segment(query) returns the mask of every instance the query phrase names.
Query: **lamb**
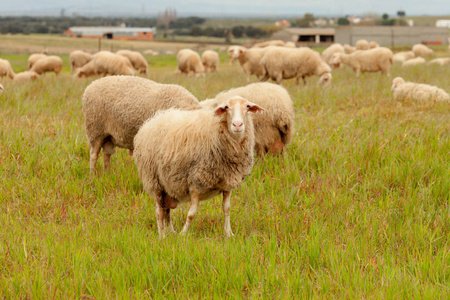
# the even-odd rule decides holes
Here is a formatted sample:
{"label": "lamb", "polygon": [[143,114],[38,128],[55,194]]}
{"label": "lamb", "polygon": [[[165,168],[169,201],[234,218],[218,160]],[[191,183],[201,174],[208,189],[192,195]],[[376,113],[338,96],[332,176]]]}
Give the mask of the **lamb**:
{"label": "lamb", "polygon": [[82,108],[85,118],[86,132],[90,150],[90,168],[91,174],[95,172],[95,167],[99,152],[103,148],[104,170],[110,170],[110,157],[115,151],[116,146],[134,151],[133,139],[142,124],[159,110],[174,108],[188,110],[201,108],[197,98],[180,85],[160,84],[143,78],[131,76],[112,76],[99,79],[93,82],[86,88],[82,98]]}
{"label": "lamb", "polygon": [[148,63],[142,54],[136,51],[126,50],[121,50],[116,52],[116,54],[121,55],[129,59],[132,65],[135,70],[140,70],[141,75],[142,74],[147,74],[148,72]]}
{"label": "lamb", "polygon": [[94,55],[92,60],[82,67],[76,70],[74,77],[87,77],[97,75],[134,75],[135,72],[129,59],[123,56],[107,51],[100,51]]}
{"label": "lamb", "polygon": [[218,53],[214,51],[210,50],[205,50],[207,51],[203,52],[201,59],[202,59],[202,63],[206,71],[215,72],[220,61]]}
{"label": "lamb", "polygon": [[92,60],[92,56],[90,53],[80,50],[75,50],[70,53],[69,58],[71,70],[71,74],[75,70],[81,67],[82,67]]}
{"label": "lamb", "polygon": [[340,64],[332,64],[332,60],[334,53],[345,53],[344,47],[340,44],[338,43],[336,43],[331,45],[322,52],[322,57],[323,59],[330,67],[335,68],[339,68],[340,66]]}
{"label": "lamb", "polygon": [[39,77],[39,74],[33,71],[26,71],[19,73],[15,74],[13,81],[18,82],[24,82],[28,81],[35,80]]}
{"label": "lamb", "polygon": [[177,57],[178,66],[177,71],[186,74],[190,75],[194,74],[198,76],[204,75],[205,69],[198,53],[190,49],[183,49],[178,52]]}
{"label": "lamb", "polygon": [[30,70],[35,72],[39,74],[42,74],[48,72],[54,72],[58,76],[63,66],[63,62],[61,58],[57,56],[48,56],[38,60],[35,62]]}
{"label": "lamb", "polygon": [[417,57],[403,62],[402,67],[410,67],[420,65],[425,63],[425,59],[421,57]]}
{"label": "lamb", "polygon": [[47,57],[47,55],[42,53],[34,53],[36,54],[31,54],[28,59],[28,69],[31,69],[33,66],[39,59]]}
{"label": "lamb", "polygon": [[260,61],[264,54],[267,50],[267,48],[252,48],[250,49],[240,48],[237,53],[238,54],[234,53],[235,57],[237,58],[242,69],[247,75],[247,80],[249,83],[251,75],[255,75],[259,79],[263,78],[266,72],[260,63]]}
{"label": "lamb", "polygon": [[13,70],[9,61],[4,59],[1,59],[0,57],[0,77],[2,77],[6,76],[11,78],[12,79],[13,79],[15,74]]}
{"label": "lamb", "polygon": [[266,50],[260,62],[261,66],[265,68],[266,74],[262,81],[265,81],[270,78],[280,84],[283,79],[297,78],[296,79],[297,86],[301,77],[303,81],[305,85],[306,83],[305,77],[315,75],[320,77],[318,84],[326,86],[330,83],[332,78],[331,73],[331,69],[322,59],[319,53],[306,47],[292,49],[281,47],[271,47]]}
{"label": "lamb", "polygon": [[250,114],[264,109],[259,106],[241,97],[232,97],[212,111],[208,110],[184,111],[173,109],[161,112],[149,120],[141,127],[134,140],[135,149],[134,154],[135,163],[145,191],[155,199],[158,230],[160,238],[165,238],[166,228],[174,232],[170,217],[170,210],[176,208],[179,203],[190,201],[190,206],[186,222],[181,233],[186,234],[196,214],[199,202],[212,198],[221,193],[223,197],[223,210],[225,217],[224,229],[227,237],[231,237],[233,233],[230,224],[230,198],[232,190],[238,187],[245,177],[251,173],[254,159],[254,129]]}
{"label": "lamb", "polygon": [[369,48],[371,49],[380,47],[380,46],[377,42],[373,41],[372,40],[369,44]]}
{"label": "lamb", "polygon": [[278,85],[264,82],[265,83],[256,83],[222,92],[216,95],[214,99],[205,100],[200,102],[201,106],[206,109],[213,109],[230,98],[236,96],[242,97],[260,106],[264,107],[266,111],[254,115],[253,120],[255,136],[255,151],[261,157],[267,153],[278,154],[283,152],[291,142],[295,131],[294,106],[288,92],[282,87]]}
{"label": "lamb", "polygon": [[410,82],[405,82],[403,78],[399,77],[395,77],[393,81],[391,89],[395,100],[402,100],[435,101],[439,101],[446,102],[450,101],[450,97],[448,93],[438,87],[429,85]]}
{"label": "lamb", "polygon": [[425,57],[432,54],[433,52],[433,50],[426,46],[422,44],[415,44],[412,48],[412,50],[415,54],[415,56],[420,56]]}
{"label": "lamb", "polygon": [[350,54],[335,53],[333,60],[333,63],[343,63],[351,67],[356,74],[356,77],[359,77],[361,72],[374,72],[381,71],[381,73],[390,76],[390,68],[393,62],[393,55],[391,50],[387,48],[383,47],[376,48],[367,50],[360,50]]}
{"label": "lamb", "polygon": [[345,45],[343,46],[346,54],[350,54],[355,52],[357,49],[354,47],[347,44],[343,44]]}
{"label": "lamb", "polygon": [[356,50],[368,50],[370,46],[369,47],[369,42],[367,40],[363,39],[362,40],[358,40],[356,43]]}
{"label": "lamb", "polygon": [[443,66],[449,64],[450,64],[450,57],[446,57],[448,58],[437,58],[429,61],[429,64],[439,64],[437,65]]}
{"label": "lamb", "polygon": [[284,46],[285,44],[285,42],[281,40],[271,40],[269,41],[268,41],[257,43],[252,46],[252,48],[263,48],[271,46]]}
{"label": "lamb", "polygon": [[407,51],[405,52],[399,52],[393,55],[393,61],[396,62],[400,62],[402,63],[410,59],[415,58],[415,55],[413,51]]}
{"label": "lamb", "polygon": [[230,64],[234,63],[237,59],[239,55],[239,51],[241,48],[244,52],[246,49],[247,48],[240,46],[234,45],[229,47],[227,53],[228,51],[228,55],[230,58]]}

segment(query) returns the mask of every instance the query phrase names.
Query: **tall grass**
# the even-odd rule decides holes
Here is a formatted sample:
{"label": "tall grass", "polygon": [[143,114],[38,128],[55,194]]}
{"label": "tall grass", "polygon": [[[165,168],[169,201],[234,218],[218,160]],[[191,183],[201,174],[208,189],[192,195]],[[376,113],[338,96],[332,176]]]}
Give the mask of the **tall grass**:
{"label": "tall grass", "polygon": [[[212,298],[405,298],[445,299],[450,297],[449,214],[450,169],[449,164],[450,141],[449,104],[442,103],[394,102],[390,93],[391,79],[377,74],[364,74],[358,80],[352,71],[346,68],[333,71],[333,84],[328,90],[316,87],[317,78],[309,78],[307,86],[296,87],[290,80],[284,83],[295,103],[297,131],[292,144],[284,156],[257,159],[251,175],[233,192],[231,222],[235,237],[228,240],[224,237],[221,198],[203,202],[187,237],[171,236],[161,242],[158,238],[153,200],[143,191],[132,159],[125,150],[118,150],[112,159],[112,173],[89,177],[88,151],[81,110],[81,96],[85,88],[93,79],[72,80],[67,67],[60,77],[48,74],[35,82],[19,85],[3,79],[6,90],[0,97],[0,298]],[[247,84],[246,79],[239,67],[223,61],[218,72],[200,79],[174,74],[175,56],[154,57],[148,78],[159,82],[181,84],[201,99],[212,97],[220,91]],[[391,73],[409,80],[430,83],[450,91],[450,68],[424,65],[408,69],[393,66]],[[180,232],[189,207],[183,206],[173,212],[174,227]],[[26,56],[10,55],[15,70],[26,66]]]}

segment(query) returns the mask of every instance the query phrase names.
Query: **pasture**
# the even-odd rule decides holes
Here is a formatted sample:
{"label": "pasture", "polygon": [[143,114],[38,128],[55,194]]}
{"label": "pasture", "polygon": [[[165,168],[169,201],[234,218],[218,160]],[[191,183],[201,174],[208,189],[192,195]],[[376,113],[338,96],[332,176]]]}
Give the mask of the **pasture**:
{"label": "pasture", "polygon": [[[400,75],[407,80],[437,85],[450,92],[450,67],[423,65],[407,69],[393,65],[390,78],[368,72],[359,78],[348,68],[334,70],[331,88],[322,89],[316,86],[317,78],[307,78],[307,86],[295,86],[294,80],[283,81],[296,106],[296,132],[293,142],[284,156],[268,156],[256,160],[252,173],[231,196],[231,224],[235,237],[225,239],[220,197],[201,203],[196,217],[186,238],[175,234],[159,241],[153,200],[143,190],[133,160],[125,149],[118,149],[112,160],[112,173],[89,177],[89,149],[86,142],[80,96],[93,79],[73,79],[70,74],[67,55],[60,55],[65,60],[62,75],[48,74],[31,83],[17,84],[8,79],[0,79],[6,90],[0,96],[0,298],[69,298],[96,299],[119,298],[293,298],[448,299],[450,295],[450,121],[449,103],[394,102],[390,92],[392,78]],[[238,65],[231,65],[222,53],[218,72],[199,78],[175,75],[176,55],[151,56],[148,78],[163,83],[174,83],[184,86],[199,99],[211,98],[221,91],[247,84],[246,77]],[[10,60],[16,72],[25,69],[27,54],[1,54],[2,58]],[[184,205],[171,213],[175,228],[179,233],[185,221],[188,206]],[[441,50],[436,56],[449,55]]]}

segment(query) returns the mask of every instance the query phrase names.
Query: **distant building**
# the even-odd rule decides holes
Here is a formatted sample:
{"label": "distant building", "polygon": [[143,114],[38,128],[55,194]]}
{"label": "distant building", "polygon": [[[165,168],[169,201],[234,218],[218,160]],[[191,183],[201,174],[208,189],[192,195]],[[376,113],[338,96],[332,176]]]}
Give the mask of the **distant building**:
{"label": "distant building", "polygon": [[92,27],[71,27],[63,34],[74,37],[95,38],[120,39],[118,40],[153,40],[156,33],[156,27],[127,27],[123,26],[111,27],[94,26]]}
{"label": "distant building", "polygon": [[275,26],[284,27],[290,27],[291,25],[291,23],[289,21],[285,20],[279,20],[275,22]]}
{"label": "distant building", "polygon": [[290,41],[302,44],[329,44],[334,42],[335,28],[286,28],[278,31],[272,34],[271,39],[276,40],[282,40],[286,42]]}
{"label": "distant building", "polygon": [[440,20],[436,21],[436,27],[441,27],[450,28],[450,20]]}
{"label": "distant building", "polygon": [[428,27],[391,26],[343,26],[336,29],[335,38],[336,43],[355,45],[358,40],[363,39],[376,42],[382,46],[406,46],[420,43],[427,44],[447,44],[448,34],[448,28]]}

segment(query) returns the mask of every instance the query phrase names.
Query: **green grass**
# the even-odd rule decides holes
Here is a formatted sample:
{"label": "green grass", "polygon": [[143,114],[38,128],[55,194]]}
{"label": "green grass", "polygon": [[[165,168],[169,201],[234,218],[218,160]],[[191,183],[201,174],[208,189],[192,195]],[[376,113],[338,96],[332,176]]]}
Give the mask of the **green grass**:
{"label": "green grass", "polygon": [[[89,150],[86,143],[80,98],[85,88],[94,79],[72,80],[67,64],[59,78],[50,73],[35,82],[19,85],[2,78],[6,91],[0,97],[0,276],[0,298],[87,298],[92,299],[121,298],[293,298],[448,299],[450,295],[450,209],[449,205],[450,177],[449,159],[450,145],[449,105],[442,103],[394,102],[390,93],[391,79],[401,75],[407,80],[434,84],[450,92],[450,68],[423,65],[405,70],[395,64],[391,71],[393,77],[387,79],[379,74],[364,74],[358,80],[352,71],[345,68],[333,71],[333,84],[328,90],[316,87],[317,78],[309,78],[307,87],[296,87],[292,80],[284,83],[296,106],[296,136],[284,157],[267,157],[257,160],[252,173],[232,195],[231,225],[236,236],[228,240],[224,237],[221,199],[203,201],[187,237],[170,236],[161,242],[158,238],[153,200],[144,193],[133,160],[124,149],[119,149],[112,159],[112,173],[90,178],[89,173]],[[223,60],[217,73],[199,79],[175,74],[175,55],[151,56],[150,79],[160,82],[181,84],[201,99],[212,97],[220,91],[247,84],[246,79],[239,67]],[[183,206],[173,212],[174,227],[180,232],[185,220],[188,206]],[[26,55],[6,55],[16,71],[26,66]]]}

